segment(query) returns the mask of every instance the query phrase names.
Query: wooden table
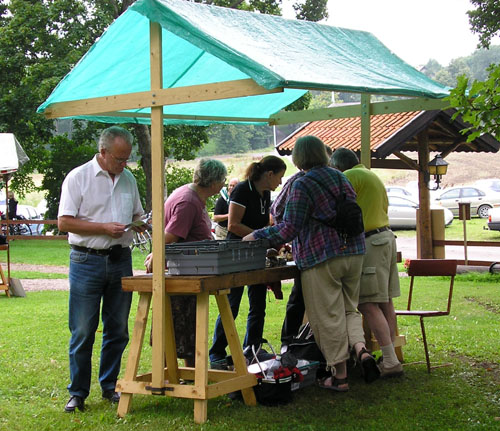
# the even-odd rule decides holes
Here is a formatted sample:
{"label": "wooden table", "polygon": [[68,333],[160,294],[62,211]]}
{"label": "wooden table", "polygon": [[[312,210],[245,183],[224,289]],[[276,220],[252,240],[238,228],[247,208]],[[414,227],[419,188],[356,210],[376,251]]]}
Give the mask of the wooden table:
{"label": "wooden table", "polygon": [[[300,272],[293,265],[221,275],[197,276],[173,276],[165,275],[165,290],[167,295],[183,294],[197,296],[196,314],[196,347],[195,368],[178,367],[176,360],[164,367],[164,385],[160,388],[152,387],[152,373],[137,374],[152,296],[152,275],[129,277],[122,278],[122,288],[126,291],[136,291],[140,295],[124,378],[117,382],[116,391],[121,391],[121,398],[118,407],[118,414],[121,418],[129,412],[133,394],[159,395],[194,399],[194,421],[203,424],[207,419],[207,400],[241,389],[245,405],[257,405],[252,387],[256,384],[255,376],[247,372],[247,367],[227,296],[232,287],[254,284],[264,284],[298,277]],[[216,295],[217,304],[234,364],[234,371],[210,370],[208,364],[209,294]],[[175,352],[176,347],[172,327],[167,325],[165,341],[165,351]],[[171,316],[170,302],[168,300],[165,314]],[[194,384],[179,384],[181,380],[192,380]]]}

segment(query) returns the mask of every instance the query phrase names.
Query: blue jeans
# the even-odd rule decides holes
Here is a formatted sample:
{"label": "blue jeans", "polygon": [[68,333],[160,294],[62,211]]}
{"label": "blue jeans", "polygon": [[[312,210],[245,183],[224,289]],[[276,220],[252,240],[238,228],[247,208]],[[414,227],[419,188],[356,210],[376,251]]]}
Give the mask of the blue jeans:
{"label": "blue jeans", "polygon": [[[244,339],[243,348],[253,345],[258,346],[262,341],[265,317],[267,287],[264,285],[252,285],[248,287],[249,309],[247,320],[246,334]],[[225,358],[226,354],[227,341],[221,320],[220,314],[217,319],[214,331],[213,343],[209,353],[211,363]],[[232,313],[234,320],[237,317],[244,289],[244,287],[237,287],[232,289],[228,296]]]}
{"label": "blue jeans", "polygon": [[123,292],[121,288],[121,277],[132,275],[131,250],[123,247],[120,259],[113,263],[108,256],[100,256],[71,250],[70,257],[69,280],[70,284],[69,309],[69,328],[71,332],[69,351],[70,377],[71,382],[68,386],[69,394],[86,398],[90,392],[91,372],[91,358],[95,335],[99,322],[99,317],[102,299],[102,320],[103,324],[99,379],[102,391],[114,391],[116,382],[120,369],[122,354],[129,340],[128,327],[128,320],[132,297],[132,292]]}

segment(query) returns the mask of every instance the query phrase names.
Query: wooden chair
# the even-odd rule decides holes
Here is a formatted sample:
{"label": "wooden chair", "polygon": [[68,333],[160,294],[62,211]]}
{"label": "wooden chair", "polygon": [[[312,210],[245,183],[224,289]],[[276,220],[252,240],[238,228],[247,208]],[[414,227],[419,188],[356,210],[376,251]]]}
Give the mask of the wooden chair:
{"label": "wooden chair", "polygon": [[[451,365],[450,363],[431,366],[429,357],[427,339],[424,324],[424,318],[441,316],[445,316],[450,314],[452,300],[454,280],[457,268],[457,260],[435,259],[411,259],[407,273],[411,277],[409,291],[407,306],[407,310],[396,310],[396,316],[418,316],[420,319],[420,323],[425,353],[428,373],[431,369]],[[426,277],[429,276],[443,276],[450,277],[450,281],[448,289],[448,297],[446,310],[442,311],[438,310],[415,310],[411,308],[416,277]],[[424,284],[420,280],[419,285]]]}

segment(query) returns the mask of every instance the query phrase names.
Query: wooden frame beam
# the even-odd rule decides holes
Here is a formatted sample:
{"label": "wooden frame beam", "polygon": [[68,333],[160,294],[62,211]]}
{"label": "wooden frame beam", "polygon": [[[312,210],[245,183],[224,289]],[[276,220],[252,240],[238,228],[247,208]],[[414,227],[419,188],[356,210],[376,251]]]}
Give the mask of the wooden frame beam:
{"label": "wooden frame beam", "polygon": [[259,85],[251,79],[243,79],[224,82],[166,89],[158,88],[150,91],[108,96],[56,103],[49,106],[43,114],[48,118],[54,118],[83,115],[100,114],[104,112],[149,108],[163,106],[233,98],[276,93],[283,92],[283,88],[277,88],[269,90]]}
{"label": "wooden frame beam", "polygon": [[[163,119],[193,120],[204,121],[224,121],[247,122],[253,122],[268,123],[269,119],[262,117],[230,117],[214,116],[206,115],[208,116],[196,115],[181,115],[163,114]],[[111,117],[134,118],[144,118],[151,119],[151,113],[144,113],[117,111],[111,111],[109,112],[104,112],[92,115],[99,117],[99,116],[106,117]]]}
{"label": "wooden frame beam", "polygon": [[[278,125],[300,123],[323,120],[358,117],[360,116],[360,104],[346,104],[327,108],[322,108],[303,111],[281,111],[271,116],[270,121],[270,125]],[[446,109],[450,103],[441,99],[417,98],[406,99],[386,102],[376,102],[370,103],[370,111],[371,115],[377,115],[391,113],[436,110]]]}

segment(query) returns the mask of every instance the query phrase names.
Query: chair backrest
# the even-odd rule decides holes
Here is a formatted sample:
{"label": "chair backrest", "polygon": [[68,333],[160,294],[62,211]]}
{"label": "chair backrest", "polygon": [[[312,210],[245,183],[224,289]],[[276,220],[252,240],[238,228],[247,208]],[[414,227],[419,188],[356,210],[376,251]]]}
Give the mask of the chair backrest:
{"label": "chair backrest", "polygon": [[450,276],[450,281],[447,308],[447,312],[449,315],[452,300],[454,279],[457,269],[457,260],[439,259],[411,259],[408,269],[408,274],[411,278],[409,292],[407,307],[407,310],[411,310],[411,305],[413,294],[414,281],[415,277],[438,276]]}

